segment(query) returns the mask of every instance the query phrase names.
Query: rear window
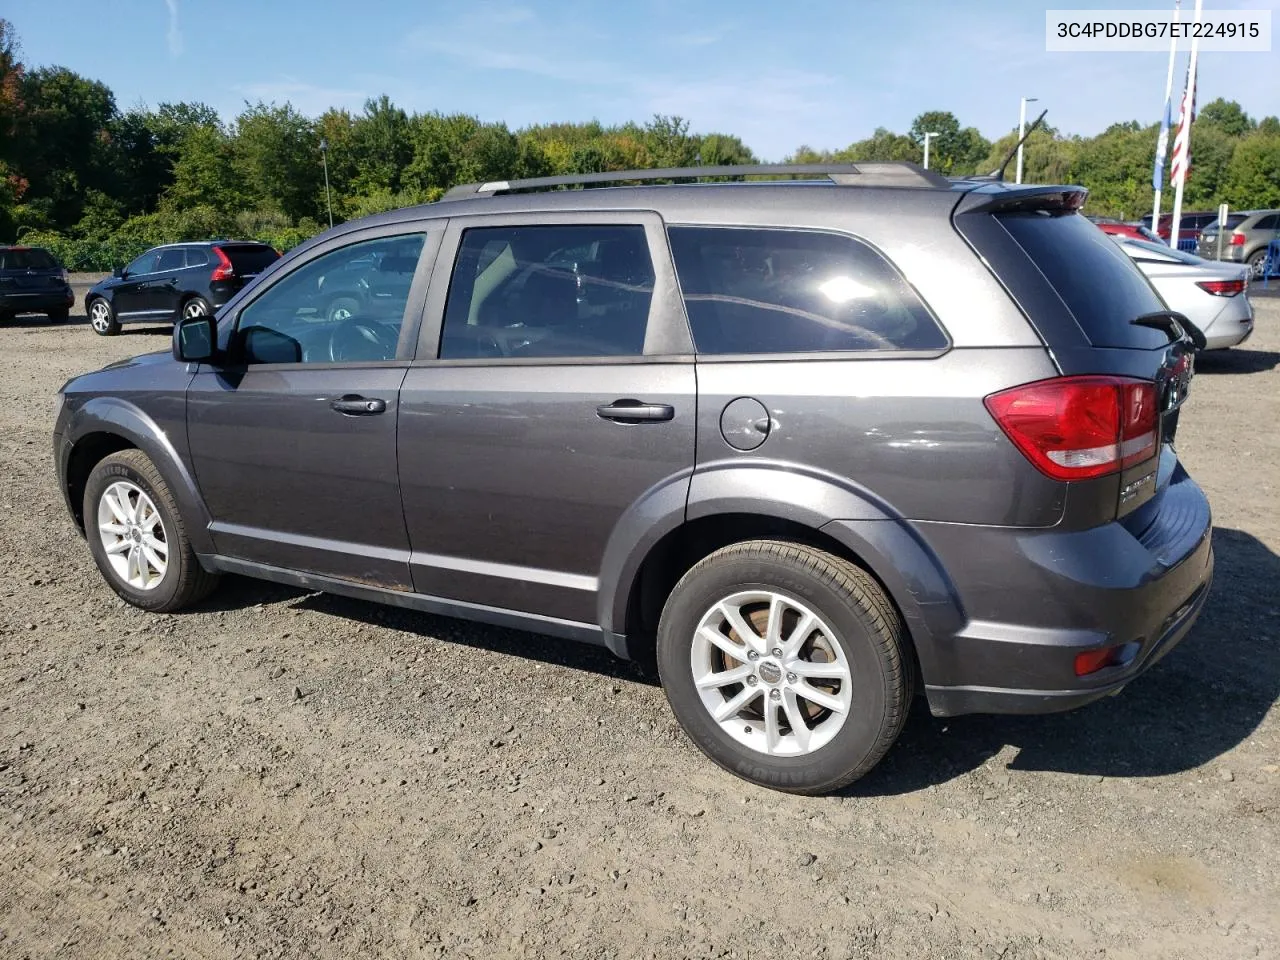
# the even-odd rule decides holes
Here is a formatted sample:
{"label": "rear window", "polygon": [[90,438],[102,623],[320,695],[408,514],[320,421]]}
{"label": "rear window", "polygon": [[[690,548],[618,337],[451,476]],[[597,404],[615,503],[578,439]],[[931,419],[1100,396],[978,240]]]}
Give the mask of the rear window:
{"label": "rear window", "polygon": [[0,269],[7,270],[57,270],[61,267],[49,252],[40,248],[0,250]]}
{"label": "rear window", "polygon": [[228,244],[219,246],[231,261],[235,273],[242,276],[260,273],[279,258],[279,254],[269,246],[257,244],[244,244],[234,245]]}
{"label": "rear window", "polygon": [[707,227],[671,227],[668,232],[697,353],[704,354],[757,354],[865,351],[936,350],[947,346],[946,337],[916,294],[886,261],[870,247],[845,235],[792,230]]}
{"label": "rear window", "polygon": [[[1240,225],[1246,219],[1246,215],[1242,214],[1229,214],[1226,220],[1225,229],[1230,230]],[[1218,230],[1220,221],[1216,218],[1205,227],[1205,232],[1214,232]]]}
{"label": "rear window", "polygon": [[998,219],[1044,275],[1094,346],[1149,349],[1167,346],[1169,337],[1160,330],[1131,324],[1132,319],[1167,308],[1135,263],[1113,240],[1080,215],[1034,211],[997,215]]}

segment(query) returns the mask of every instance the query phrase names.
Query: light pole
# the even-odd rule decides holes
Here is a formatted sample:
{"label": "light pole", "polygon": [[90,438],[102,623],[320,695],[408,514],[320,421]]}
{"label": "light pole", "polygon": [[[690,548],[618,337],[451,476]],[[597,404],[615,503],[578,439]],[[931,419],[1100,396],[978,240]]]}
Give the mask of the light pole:
{"label": "light pole", "polygon": [[929,169],[930,143],[931,139],[939,135],[939,132],[926,132],[923,134],[924,140],[924,147],[923,164],[925,170]]}
{"label": "light pole", "polygon": [[1016,164],[1016,183],[1021,184],[1023,172],[1023,145],[1021,141],[1024,135],[1026,118],[1026,105],[1030,102],[1038,102],[1038,98],[1030,97],[1022,97],[1020,105],[1019,142]]}
{"label": "light pole", "polygon": [[333,227],[333,219],[329,180],[327,169],[327,151],[328,145],[326,139],[322,138],[320,141],[319,146],[322,156],[322,162],[324,170],[324,174],[326,195],[326,202],[330,229]]}

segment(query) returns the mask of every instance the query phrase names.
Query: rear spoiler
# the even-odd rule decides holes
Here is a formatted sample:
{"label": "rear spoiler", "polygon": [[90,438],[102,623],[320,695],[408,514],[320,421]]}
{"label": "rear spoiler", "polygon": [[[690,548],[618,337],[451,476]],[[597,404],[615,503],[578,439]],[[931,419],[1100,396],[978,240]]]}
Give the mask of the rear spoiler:
{"label": "rear spoiler", "polygon": [[955,214],[982,213],[1008,213],[1041,210],[1064,213],[1080,211],[1090,193],[1087,188],[1076,185],[1009,185],[978,181],[966,181],[974,186],[963,194],[955,209]]}

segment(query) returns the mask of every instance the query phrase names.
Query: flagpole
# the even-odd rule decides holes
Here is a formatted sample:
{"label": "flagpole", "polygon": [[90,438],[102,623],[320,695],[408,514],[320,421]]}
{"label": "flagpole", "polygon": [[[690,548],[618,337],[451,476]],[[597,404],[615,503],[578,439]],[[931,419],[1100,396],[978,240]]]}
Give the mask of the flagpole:
{"label": "flagpole", "polygon": [[[1198,55],[1198,38],[1193,31],[1187,87],[1185,91],[1187,154],[1179,168],[1175,186],[1175,194],[1170,236],[1170,247],[1177,249],[1184,188],[1190,151],[1190,139],[1195,97],[1196,74]],[[1195,22],[1197,26],[1201,21],[1202,6],[1203,0],[1196,0],[1195,11]]]}
{"label": "flagpole", "polygon": [[[1151,230],[1158,235],[1159,229],[1158,224],[1161,211],[1161,205],[1164,162],[1167,155],[1170,106],[1177,48],[1177,39],[1175,35],[1171,40],[1164,101],[1164,113],[1158,138],[1155,163],[1156,175],[1154,186],[1154,198]],[[1173,22],[1178,24],[1181,0],[1175,0],[1175,6]]]}

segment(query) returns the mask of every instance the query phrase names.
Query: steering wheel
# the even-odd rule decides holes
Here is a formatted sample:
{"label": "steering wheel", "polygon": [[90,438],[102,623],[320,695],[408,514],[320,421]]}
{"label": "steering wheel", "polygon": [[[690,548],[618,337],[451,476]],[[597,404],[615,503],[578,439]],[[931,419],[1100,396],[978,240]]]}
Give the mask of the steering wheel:
{"label": "steering wheel", "polygon": [[395,358],[396,343],[387,337],[385,328],[356,318],[350,318],[335,324],[328,339],[328,357],[331,362],[341,362],[351,360],[383,360]]}

